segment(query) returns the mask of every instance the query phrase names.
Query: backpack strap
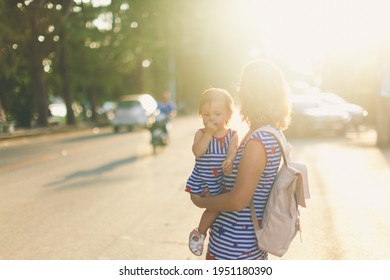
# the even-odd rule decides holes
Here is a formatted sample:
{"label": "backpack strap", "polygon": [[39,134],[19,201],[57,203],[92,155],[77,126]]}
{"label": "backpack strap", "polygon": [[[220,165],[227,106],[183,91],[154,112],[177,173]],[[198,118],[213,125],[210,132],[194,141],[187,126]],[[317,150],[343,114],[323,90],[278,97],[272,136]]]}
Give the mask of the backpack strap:
{"label": "backpack strap", "polygon": [[[268,133],[274,136],[277,141],[282,153],[283,160],[285,165],[293,168],[298,170],[302,174],[301,177],[303,188],[302,193],[298,190],[300,193],[296,196],[298,196],[297,200],[299,205],[306,207],[305,199],[310,198],[310,196],[307,178],[307,173],[306,166],[298,163],[291,163],[289,157],[290,151],[292,147],[287,141],[283,133],[276,129],[270,126],[264,126],[255,130],[254,132],[259,132],[263,131]],[[253,197],[250,203],[251,216],[254,224],[255,229],[259,227],[257,220],[254,204]],[[272,191],[273,186],[272,184],[270,191]],[[268,196],[267,201],[268,201]]]}
{"label": "backpack strap", "polygon": [[287,141],[283,133],[276,129],[271,126],[263,126],[253,131],[255,132],[259,132],[263,131],[268,133],[274,136],[278,143],[279,147],[280,147],[283,159],[285,165],[288,166],[289,160],[289,153],[290,145]]}
{"label": "backpack strap", "polygon": [[261,230],[260,229],[260,227],[257,219],[253,198],[250,203],[251,216],[255,231]]}
{"label": "backpack strap", "polygon": [[[283,159],[285,165],[288,166],[289,158],[289,154],[286,150],[286,147],[290,144],[288,144],[286,139],[282,133],[278,130],[274,128],[271,126],[264,126],[255,130],[254,133],[257,132],[261,132],[263,131],[268,133],[274,136],[274,137],[277,141],[280,148]],[[250,203],[251,216],[254,226],[255,230],[259,230],[259,225],[257,221],[256,211],[255,210],[253,198],[252,199]],[[273,185],[272,184],[270,191],[270,193],[273,187]],[[268,195],[267,202],[269,197]]]}
{"label": "backpack strap", "polygon": [[286,139],[283,133],[276,129],[270,126],[264,126],[257,129],[256,131],[265,131],[271,134],[273,134],[278,141],[280,147],[281,147],[285,164],[289,167],[294,169],[300,173],[300,177],[301,183],[302,188],[298,188],[297,191],[298,192],[297,197],[298,205],[299,203],[302,207],[306,207],[305,199],[310,199],[309,185],[307,173],[307,169],[306,165],[301,163],[295,162],[290,160],[290,153],[292,146]]}

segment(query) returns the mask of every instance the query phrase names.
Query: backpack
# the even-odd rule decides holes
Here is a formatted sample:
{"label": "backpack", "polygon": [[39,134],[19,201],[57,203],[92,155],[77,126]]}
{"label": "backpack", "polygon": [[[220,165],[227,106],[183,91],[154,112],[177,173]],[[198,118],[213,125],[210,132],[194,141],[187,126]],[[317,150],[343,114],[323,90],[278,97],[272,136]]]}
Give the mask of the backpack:
{"label": "backpack", "polygon": [[277,140],[282,153],[283,160],[271,189],[260,225],[256,217],[253,199],[250,204],[252,219],[254,226],[259,248],[273,255],[280,257],[285,254],[298,231],[301,232],[299,206],[306,207],[305,199],[310,198],[308,185],[307,168],[305,164],[294,162],[290,160],[289,153],[293,147],[286,141],[283,133],[269,126],[264,126],[255,131],[263,131],[272,134]]}

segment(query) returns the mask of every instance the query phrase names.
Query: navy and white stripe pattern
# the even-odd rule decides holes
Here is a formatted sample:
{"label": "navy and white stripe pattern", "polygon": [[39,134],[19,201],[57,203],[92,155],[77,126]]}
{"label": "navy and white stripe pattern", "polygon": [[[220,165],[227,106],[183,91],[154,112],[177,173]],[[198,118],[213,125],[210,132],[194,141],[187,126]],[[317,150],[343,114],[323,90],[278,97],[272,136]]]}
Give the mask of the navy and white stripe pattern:
{"label": "navy and white stripe pattern", "polygon": [[199,194],[207,187],[209,190],[211,195],[215,195],[221,193],[223,186],[223,172],[221,166],[226,157],[227,152],[232,136],[237,132],[231,129],[228,129],[227,133],[221,138],[212,137],[208,149],[205,154],[201,157],[195,159],[195,165],[191,175],[187,181],[186,187],[186,191],[195,194]]}
{"label": "navy and white stripe pattern", "polygon": [[[258,249],[256,236],[255,236],[253,223],[251,219],[251,212],[249,206],[238,212],[221,212],[219,216],[214,222],[210,230],[210,235],[208,252],[206,258],[209,259],[224,259],[228,260],[239,259],[268,259],[268,253]],[[227,191],[232,190],[238,171],[238,166],[242,157],[245,146],[248,141],[260,141],[266,152],[267,160],[265,168],[257,186],[254,196],[254,203],[258,220],[261,219],[263,214],[265,205],[272,185],[276,177],[281,159],[281,152],[276,139],[269,133],[263,131],[261,132],[256,132],[251,135],[240,145],[234,162],[232,175],[224,179]]]}

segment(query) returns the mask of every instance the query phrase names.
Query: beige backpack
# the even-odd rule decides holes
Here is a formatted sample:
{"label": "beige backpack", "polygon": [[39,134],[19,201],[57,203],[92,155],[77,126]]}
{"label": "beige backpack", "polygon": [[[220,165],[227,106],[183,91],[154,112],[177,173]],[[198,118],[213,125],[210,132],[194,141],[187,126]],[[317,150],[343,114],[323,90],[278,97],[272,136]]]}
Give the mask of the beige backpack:
{"label": "beige backpack", "polygon": [[310,198],[308,184],[307,169],[305,164],[294,162],[290,160],[289,153],[292,147],[286,140],[282,132],[269,126],[264,126],[255,131],[263,131],[272,134],[277,140],[281,149],[283,160],[268,198],[260,225],[257,221],[253,201],[250,203],[251,213],[259,248],[273,255],[280,257],[285,254],[298,231],[301,231],[299,206],[306,207],[305,199]]}

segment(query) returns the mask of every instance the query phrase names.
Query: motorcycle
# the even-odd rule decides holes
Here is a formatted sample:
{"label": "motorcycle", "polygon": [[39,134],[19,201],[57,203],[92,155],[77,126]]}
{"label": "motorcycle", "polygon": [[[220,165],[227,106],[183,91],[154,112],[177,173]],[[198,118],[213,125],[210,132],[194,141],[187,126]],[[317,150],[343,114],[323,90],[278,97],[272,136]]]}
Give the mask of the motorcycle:
{"label": "motorcycle", "polygon": [[167,145],[169,140],[168,129],[169,117],[163,114],[160,113],[156,115],[155,120],[150,129],[151,135],[151,143],[153,147],[153,154],[156,154],[157,152],[158,147],[163,147]]}

